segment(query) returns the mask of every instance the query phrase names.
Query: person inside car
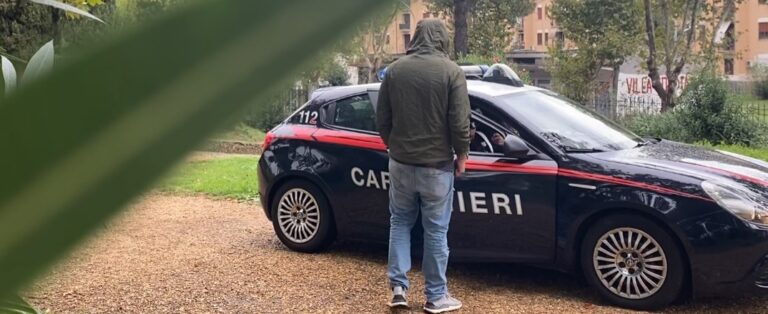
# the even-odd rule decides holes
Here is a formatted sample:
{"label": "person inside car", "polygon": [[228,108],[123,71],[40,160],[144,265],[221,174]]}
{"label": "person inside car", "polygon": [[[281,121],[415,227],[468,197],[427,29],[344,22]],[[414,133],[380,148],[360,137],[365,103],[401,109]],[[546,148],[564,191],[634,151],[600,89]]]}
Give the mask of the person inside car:
{"label": "person inside car", "polygon": [[490,140],[488,138],[483,132],[477,131],[476,124],[473,122],[471,122],[470,127],[470,151],[474,152],[487,153],[492,153],[497,151],[490,144],[500,147],[504,146],[504,138],[499,132],[494,132]]}

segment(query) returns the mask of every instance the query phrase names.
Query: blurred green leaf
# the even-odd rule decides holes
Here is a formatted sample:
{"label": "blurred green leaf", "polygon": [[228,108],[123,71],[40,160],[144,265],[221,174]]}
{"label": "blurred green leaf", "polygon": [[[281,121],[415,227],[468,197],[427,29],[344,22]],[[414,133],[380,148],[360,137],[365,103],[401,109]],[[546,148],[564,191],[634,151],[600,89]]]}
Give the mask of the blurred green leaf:
{"label": "blurred green leaf", "polygon": [[63,10],[72,13],[87,17],[100,22],[104,24],[104,21],[86,11],[66,3],[61,2],[53,0],[28,0],[31,2],[49,6]]}
{"label": "blurred green leaf", "polygon": [[15,69],[13,65],[10,60],[3,56],[0,56],[0,70],[2,73],[5,89],[5,94],[9,94],[15,89],[17,81],[17,77]]}
{"label": "blurred green leaf", "polygon": [[41,47],[31,58],[22,76],[21,85],[26,85],[37,80],[42,76],[50,72],[53,67],[54,57],[54,50],[53,41],[51,40]]}
{"label": "blurred green leaf", "polygon": [[26,60],[24,60],[8,53],[7,52],[6,50],[1,47],[0,48],[0,56],[3,56],[14,62],[25,64],[27,63]]}
{"label": "blurred green leaf", "polygon": [[20,297],[14,295],[6,298],[0,299],[0,313],[17,314],[35,314],[40,313],[39,311],[30,305]]}
{"label": "blurred green leaf", "polygon": [[274,88],[284,84],[321,49],[329,46],[369,13],[390,3],[382,0],[286,0],[280,1],[218,0],[188,2],[170,14],[139,30],[110,38],[91,51],[57,65],[56,70],[31,84],[16,90],[0,108],[0,200],[0,296],[9,295],[67,250],[149,185],[177,160],[217,129],[233,121],[247,104],[266,99]]}

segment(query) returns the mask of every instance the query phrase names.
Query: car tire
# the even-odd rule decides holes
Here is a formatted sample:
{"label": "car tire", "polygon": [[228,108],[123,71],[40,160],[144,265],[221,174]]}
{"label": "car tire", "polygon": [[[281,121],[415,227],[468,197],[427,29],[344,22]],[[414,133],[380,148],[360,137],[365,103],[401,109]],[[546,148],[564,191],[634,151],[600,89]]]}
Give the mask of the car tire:
{"label": "car tire", "polygon": [[275,194],[271,203],[271,208],[273,227],[280,241],[291,250],[308,253],[312,253],[321,251],[331,244],[335,238],[335,222],[327,198],[317,186],[307,181],[301,180],[291,180],[280,186]]}
{"label": "car tire", "polygon": [[684,259],[680,248],[669,233],[657,223],[640,215],[620,214],[605,217],[597,221],[587,230],[581,246],[581,267],[588,283],[599,291],[600,295],[609,302],[622,307],[639,310],[658,310],[677,300],[683,289],[688,267]]}

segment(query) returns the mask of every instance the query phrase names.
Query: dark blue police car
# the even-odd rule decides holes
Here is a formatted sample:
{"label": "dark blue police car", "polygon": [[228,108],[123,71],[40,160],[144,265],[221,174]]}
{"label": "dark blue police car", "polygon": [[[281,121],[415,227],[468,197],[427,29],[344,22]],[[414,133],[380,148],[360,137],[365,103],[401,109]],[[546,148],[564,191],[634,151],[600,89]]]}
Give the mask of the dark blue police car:
{"label": "dark blue police car", "polygon": [[[495,82],[468,80],[476,142],[467,164],[467,172],[455,179],[456,194],[449,237],[452,259],[479,262],[518,262],[570,272],[582,272],[588,282],[613,304],[636,309],[657,309],[683,297],[753,292],[768,288],[768,163],[747,157],[664,140],[639,137],[595,113],[550,91],[528,86]],[[315,93],[309,102],[267,135],[259,165],[261,203],[279,238],[289,249],[316,253],[337,238],[382,242],[388,241],[388,151],[376,131],[374,121],[378,84],[323,89]],[[489,140],[496,132],[506,138],[504,145]]]}

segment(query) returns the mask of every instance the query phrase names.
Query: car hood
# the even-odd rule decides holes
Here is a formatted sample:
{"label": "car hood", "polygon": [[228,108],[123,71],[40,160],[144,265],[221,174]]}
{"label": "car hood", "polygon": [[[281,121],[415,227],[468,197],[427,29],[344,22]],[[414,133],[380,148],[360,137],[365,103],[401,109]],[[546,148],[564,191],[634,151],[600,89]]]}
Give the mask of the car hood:
{"label": "car hood", "polygon": [[686,144],[663,140],[657,143],[649,144],[637,148],[619,151],[593,154],[594,158],[605,161],[642,167],[663,172],[685,176],[702,180],[731,180],[742,184],[758,193],[768,196],[768,162],[763,161],[733,153]]}

